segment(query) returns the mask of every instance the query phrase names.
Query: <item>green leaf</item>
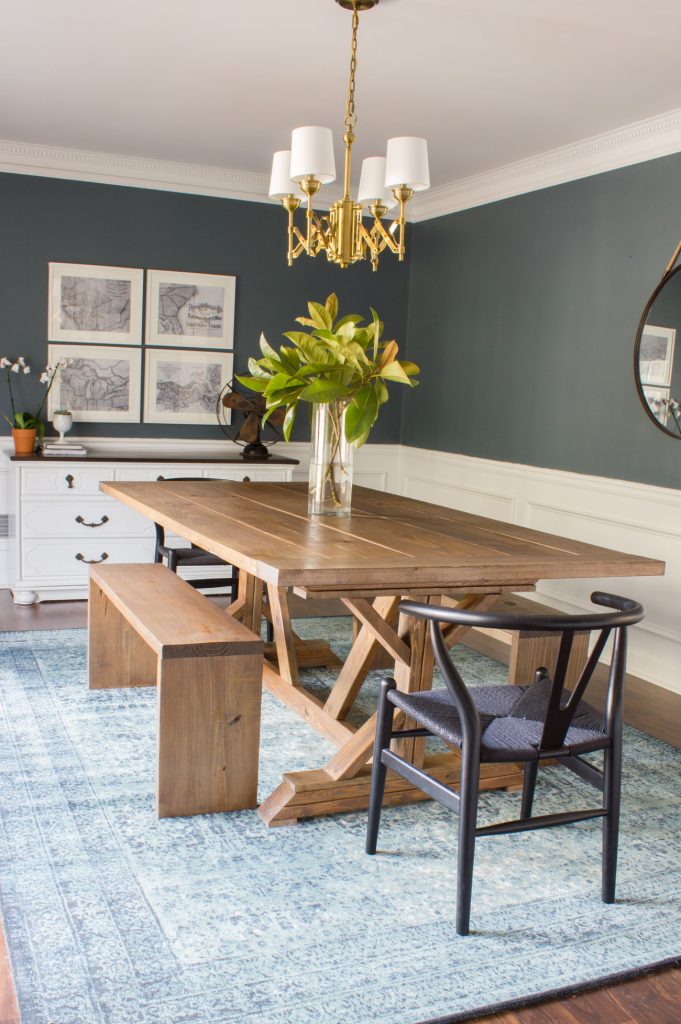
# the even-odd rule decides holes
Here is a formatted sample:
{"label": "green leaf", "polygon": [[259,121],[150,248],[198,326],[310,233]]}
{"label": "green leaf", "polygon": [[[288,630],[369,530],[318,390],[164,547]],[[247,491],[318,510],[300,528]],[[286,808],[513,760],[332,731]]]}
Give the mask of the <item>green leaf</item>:
{"label": "green leaf", "polygon": [[260,348],[263,356],[278,359],[278,354],[266,340],[264,333],[261,333],[259,341]]}
{"label": "green leaf", "polygon": [[305,387],[306,382],[284,373],[279,373],[272,378],[265,389],[264,393],[270,406],[270,400],[276,399],[282,396],[296,392]]}
{"label": "green leaf", "polygon": [[332,320],[326,308],[317,302],[308,302],[308,308],[310,315],[315,327],[331,330],[332,326]]}
{"label": "green leaf", "polygon": [[290,348],[285,346],[281,346],[279,354],[281,363],[288,372],[295,374],[301,366],[301,359],[299,351],[295,348]]}
{"label": "green leaf", "polygon": [[301,324],[305,326],[315,327],[319,325],[313,320],[305,317],[295,317],[296,322]]}
{"label": "green leaf", "polygon": [[368,434],[378,415],[379,404],[376,391],[372,385],[367,384],[358,391],[349,405],[345,417],[345,430],[347,440],[354,443],[364,435]]}
{"label": "green leaf", "polygon": [[250,357],[248,361],[248,368],[252,376],[267,379],[269,379],[273,374],[261,365],[260,362],[253,357]]}
{"label": "green leaf", "polygon": [[336,317],[338,313],[338,300],[336,294],[334,293],[328,296],[325,303],[325,307],[330,317],[332,322]]}
{"label": "green leaf", "polygon": [[402,368],[399,362],[395,360],[381,368],[378,375],[384,379],[396,382],[407,384],[410,386],[415,386],[416,382],[411,380]]}
{"label": "green leaf", "polygon": [[311,335],[305,332],[293,331],[283,333],[283,336],[292,342],[297,346],[303,346],[310,342]]}
{"label": "green leaf", "polygon": [[373,358],[376,359],[379,340],[383,329],[383,325],[380,320],[376,311],[371,306],[371,311],[373,323]]}
{"label": "green leaf", "polygon": [[285,440],[289,442],[298,406],[298,402],[294,402],[288,409],[283,424],[283,432]]}
{"label": "green leaf", "polygon": [[347,323],[359,324],[363,321],[363,317],[358,314],[349,314],[339,319],[335,326],[336,333]]}
{"label": "green leaf", "polygon": [[399,361],[399,364],[407,375],[408,376],[414,376],[420,373],[420,367],[416,364],[412,362],[406,361]]}
{"label": "green leaf", "polygon": [[347,389],[341,384],[332,380],[317,379],[308,384],[300,394],[300,399],[306,401],[313,403],[314,402],[327,403],[343,397],[347,397]]}
{"label": "green leaf", "polygon": [[244,386],[253,391],[263,393],[268,384],[269,378],[255,377],[250,377],[243,375],[236,375],[236,379]]}

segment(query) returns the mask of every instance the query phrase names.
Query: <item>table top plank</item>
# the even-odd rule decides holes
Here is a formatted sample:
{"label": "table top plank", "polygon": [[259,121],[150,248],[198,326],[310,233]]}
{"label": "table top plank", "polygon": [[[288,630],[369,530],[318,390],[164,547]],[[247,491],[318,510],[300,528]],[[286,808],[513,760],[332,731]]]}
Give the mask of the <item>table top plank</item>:
{"label": "table top plank", "polygon": [[100,489],[171,530],[276,586],[369,588],[373,585],[407,594],[410,587],[467,586],[530,584],[548,578],[593,578],[662,575],[664,562],[616,551],[412,499],[359,487],[353,488],[353,509],[351,517],[310,517],[307,513],[307,489],[305,484],[170,480],[158,482],[103,483]]}

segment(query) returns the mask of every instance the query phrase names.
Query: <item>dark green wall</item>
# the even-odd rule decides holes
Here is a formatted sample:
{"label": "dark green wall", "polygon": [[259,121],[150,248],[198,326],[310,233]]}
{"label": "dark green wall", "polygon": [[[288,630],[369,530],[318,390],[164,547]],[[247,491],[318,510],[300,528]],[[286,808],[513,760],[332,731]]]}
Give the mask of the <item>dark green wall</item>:
{"label": "dark green wall", "polygon": [[[305,312],[308,299],[322,300],[332,291],[337,291],[342,311],[367,313],[372,304],[384,319],[389,336],[406,337],[409,266],[386,258],[375,274],[365,265],[341,272],[322,257],[312,260],[302,256],[290,270],[285,263],[285,214],[278,206],[140,189],[0,173],[0,308],[2,312],[0,355],[28,357],[35,373],[19,382],[27,397],[26,408],[36,408],[43,396],[36,379],[46,362],[47,334],[48,262],[67,262],[236,275],[235,369],[245,370],[249,355],[258,354],[258,338],[263,329],[272,343],[278,343],[282,331],[294,328],[294,317]],[[137,437],[182,436],[221,438],[219,427],[130,424],[86,424],[74,426],[74,433]],[[371,436],[372,441],[399,442],[400,396],[396,394],[384,410]],[[6,386],[0,390],[0,413],[8,410]]]}
{"label": "dark green wall", "polygon": [[674,155],[414,225],[412,233],[408,355],[422,366],[422,385],[403,397],[402,443],[487,458],[681,487],[681,444],[657,430],[639,405],[632,374],[633,344],[639,317],[681,235],[681,155]]}

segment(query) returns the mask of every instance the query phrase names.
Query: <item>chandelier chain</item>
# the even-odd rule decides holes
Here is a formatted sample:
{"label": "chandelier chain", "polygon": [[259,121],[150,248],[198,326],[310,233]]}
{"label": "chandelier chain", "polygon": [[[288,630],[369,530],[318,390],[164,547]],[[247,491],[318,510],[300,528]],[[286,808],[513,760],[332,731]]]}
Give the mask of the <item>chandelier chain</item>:
{"label": "chandelier chain", "polygon": [[359,15],[356,4],[353,0],[352,33],[350,70],[350,76],[346,104],[346,112],[344,122],[344,127],[347,132],[352,132],[356,124],[357,118],[355,110],[355,78],[357,66],[357,36],[359,20]]}

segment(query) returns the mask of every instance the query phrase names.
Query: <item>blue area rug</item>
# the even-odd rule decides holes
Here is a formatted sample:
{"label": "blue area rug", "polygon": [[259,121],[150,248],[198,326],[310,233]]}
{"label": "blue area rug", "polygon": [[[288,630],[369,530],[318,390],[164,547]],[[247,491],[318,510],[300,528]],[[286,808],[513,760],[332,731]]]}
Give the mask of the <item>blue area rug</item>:
{"label": "blue area rug", "polygon": [[[477,843],[471,938],[459,939],[454,932],[456,818],[434,803],[385,810],[377,858],[364,855],[364,812],[314,820],[289,828],[267,829],[252,812],[157,821],[153,808],[155,693],[151,689],[87,692],[84,630],[3,634],[0,638],[2,845],[0,876],[2,907],[24,1024],[403,1024],[462,1015],[494,1004],[604,977],[681,953],[681,753],[629,729],[625,746],[625,788],[617,904],[606,907],[599,899],[600,826],[590,823],[522,835],[484,839]],[[270,792],[284,770],[323,765],[332,749],[265,694],[262,725],[261,794]],[[594,792],[569,773],[554,767],[541,775],[535,812],[546,813],[593,799]],[[343,656],[349,643],[347,622],[327,619],[297,623],[300,633],[329,637]],[[464,675],[477,681],[502,682],[506,668],[463,650]],[[482,798],[481,823],[516,814],[519,795],[495,793]],[[364,689],[368,707],[375,701],[375,678]],[[316,669],[307,679],[323,685],[325,673]]]}

